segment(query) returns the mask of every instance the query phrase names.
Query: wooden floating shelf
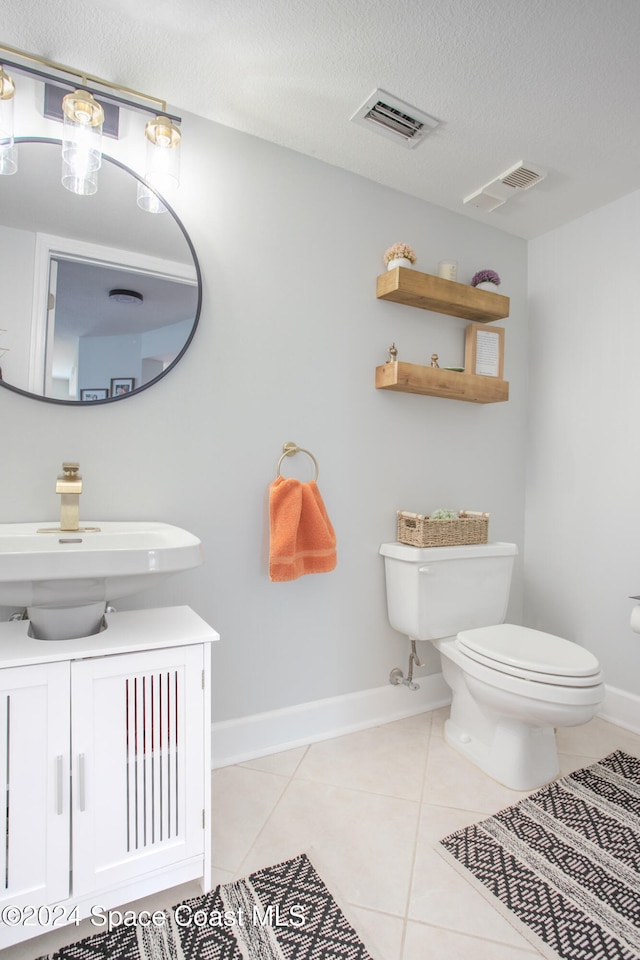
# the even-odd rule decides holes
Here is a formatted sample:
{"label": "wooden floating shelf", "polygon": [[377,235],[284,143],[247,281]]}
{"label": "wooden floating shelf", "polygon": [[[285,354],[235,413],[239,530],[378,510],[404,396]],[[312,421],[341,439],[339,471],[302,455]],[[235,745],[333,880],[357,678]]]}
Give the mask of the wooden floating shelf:
{"label": "wooden floating shelf", "polygon": [[484,323],[488,323],[508,317],[510,309],[510,298],[502,295],[420,272],[406,267],[398,267],[377,277],[377,298],[391,301],[447,315]]}
{"label": "wooden floating shelf", "polygon": [[408,393],[433,396],[484,404],[507,401],[509,397],[509,382],[497,378],[470,374],[397,361],[390,361],[376,368],[376,388]]}

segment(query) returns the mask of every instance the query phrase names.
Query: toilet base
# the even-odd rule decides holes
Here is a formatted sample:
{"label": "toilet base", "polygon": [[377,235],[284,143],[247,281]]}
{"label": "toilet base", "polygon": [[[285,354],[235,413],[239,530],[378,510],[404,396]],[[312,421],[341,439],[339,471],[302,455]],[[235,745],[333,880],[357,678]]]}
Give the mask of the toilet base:
{"label": "toilet base", "polygon": [[559,769],[555,732],[557,728],[580,725],[592,719],[602,698],[603,688],[601,682],[592,687],[562,689],[561,698],[555,685],[541,684],[499,673],[464,656],[451,639],[436,644],[441,654],[443,676],[452,691],[451,717],[445,724],[445,741],[496,781],[514,790],[531,791],[558,777]]}
{"label": "toilet base", "polygon": [[444,731],[445,741],[458,752],[492,778],[513,790],[528,791],[544,785],[558,776],[559,768],[554,728],[550,727],[535,727],[512,718],[503,718],[496,726],[489,746],[455,723],[451,717],[445,723]]}

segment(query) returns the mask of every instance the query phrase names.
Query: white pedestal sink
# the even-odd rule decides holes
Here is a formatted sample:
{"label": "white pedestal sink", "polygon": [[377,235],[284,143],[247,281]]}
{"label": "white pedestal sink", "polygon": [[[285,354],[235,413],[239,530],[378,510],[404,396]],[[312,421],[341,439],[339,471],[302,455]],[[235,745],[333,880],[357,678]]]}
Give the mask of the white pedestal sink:
{"label": "white pedestal sink", "polygon": [[[142,522],[88,521],[82,525],[97,530],[60,531],[54,522],[0,524],[0,605],[25,607],[31,623],[31,633],[41,640],[73,639],[94,634],[100,630],[107,602],[144,590],[172,574],[198,566],[204,561],[200,539],[181,528],[160,522]],[[53,532],[38,532],[47,529]]]}

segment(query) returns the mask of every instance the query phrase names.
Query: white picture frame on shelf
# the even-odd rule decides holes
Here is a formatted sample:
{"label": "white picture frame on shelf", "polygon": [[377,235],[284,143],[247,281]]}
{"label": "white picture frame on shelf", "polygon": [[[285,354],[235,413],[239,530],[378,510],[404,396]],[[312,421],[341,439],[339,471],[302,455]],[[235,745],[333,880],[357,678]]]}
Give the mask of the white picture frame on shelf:
{"label": "white picture frame on shelf", "polygon": [[467,326],[465,333],[465,373],[477,375],[494,377],[498,379],[503,379],[504,363],[504,328],[478,323],[472,323]]}

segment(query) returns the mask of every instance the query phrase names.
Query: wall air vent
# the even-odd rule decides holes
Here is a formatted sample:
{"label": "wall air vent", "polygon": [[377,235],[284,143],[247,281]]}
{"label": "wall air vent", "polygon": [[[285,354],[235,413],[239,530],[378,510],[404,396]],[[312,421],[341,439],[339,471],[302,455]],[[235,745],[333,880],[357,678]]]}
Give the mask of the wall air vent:
{"label": "wall air vent", "polygon": [[429,133],[439,124],[438,120],[397,98],[382,89],[377,89],[350,119],[362,126],[367,127],[411,149],[420,144]]}
{"label": "wall air vent", "polygon": [[523,191],[538,183],[546,177],[546,171],[536,166],[520,162],[464,199],[464,204],[469,204],[485,211],[492,211]]}

